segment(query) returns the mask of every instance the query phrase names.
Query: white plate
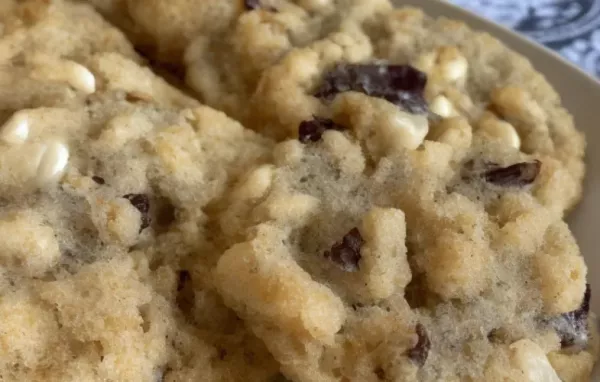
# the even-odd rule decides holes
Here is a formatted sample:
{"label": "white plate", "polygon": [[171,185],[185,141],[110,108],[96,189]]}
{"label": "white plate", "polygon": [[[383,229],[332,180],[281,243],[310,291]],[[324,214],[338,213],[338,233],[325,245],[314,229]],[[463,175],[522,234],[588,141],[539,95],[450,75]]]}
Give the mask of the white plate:
{"label": "white plate", "polygon": [[[394,0],[396,5],[409,5],[419,7],[432,16],[441,16],[464,21],[475,29],[487,32],[504,42],[507,46],[529,58],[537,70],[544,74],[561,96],[563,104],[574,117],[578,129],[585,132],[588,144],[586,160],[587,166],[587,174],[583,201],[569,217],[569,223],[577,239],[588,266],[588,279],[592,286],[592,310],[600,316],[600,279],[592,276],[600,272],[600,199],[600,147],[594,147],[600,144],[600,122],[598,121],[600,104],[600,82],[566,61],[555,53],[507,29],[453,5],[437,0]],[[600,364],[595,371],[592,381],[600,381]]]}

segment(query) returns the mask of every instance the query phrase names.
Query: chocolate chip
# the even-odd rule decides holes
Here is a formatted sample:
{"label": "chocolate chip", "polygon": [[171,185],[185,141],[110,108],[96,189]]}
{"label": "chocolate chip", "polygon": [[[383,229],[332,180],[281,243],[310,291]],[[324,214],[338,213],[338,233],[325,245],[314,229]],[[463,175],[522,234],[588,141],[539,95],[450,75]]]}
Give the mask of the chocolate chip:
{"label": "chocolate chip", "polygon": [[261,4],[261,0],[244,0],[244,4],[246,9],[249,10],[253,10],[262,9],[271,12],[278,12],[278,11],[275,7],[269,6],[265,6]]}
{"label": "chocolate chip", "polygon": [[338,267],[347,272],[356,272],[359,268],[359,262],[361,258],[360,250],[364,242],[359,230],[357,228],[353,228],[343,237],[342,241],[337,243],[332,246],[331,250],[325,252],[324,256],[338,266]]}
{"label": "chocolate chip", "polygon": [[244,0],[244,4],[246,9],[249,10],[255,10],[260,8],[261,7],[260,0]]}
{"label": "chocolate chip", "polygon": [[191,276],[188,270],[182,270],[178,272],[178,277],[177,290],[179,293],[182,289],[183,290],[187,283],[191,280]]}
{"label": "chocolate chip", "polygon": [[144,194],[128,194],[123,196],[124,198],[129,200],[132,205],[141,213],[141,218],[140,233],[144,229],[150,226],[151,220],[149,214],[150,206],[150,202],[148,196]]}
{"label": "chocolate chip", "polygon": [[177,305],[181,311],[185,314],[189,314],[192,310],[194,306],[195,302],[195,294],[191,280],[191,274],[186,270],[179,270],[178,275],[177,292],[176,301]]}
{"label": "chocolate chip", "polygon": [[156,209],[155,220],[158,225],[162,227],[167,227],[173,223],[176,219],[176,209],[167,198],[161,198]]}
{"label": "chocolate chip", "polygon": [[220,348],[218,352],[218,357],[220,360],[224,360],[228,353],[226,349],[224,349]]}
{"label": "chocolate chip", "polygon": [[375,375],[377,376],[378,380],[384,380],[386,379],[386,375],[385,372],[382,367],[377,367],[374,371]]}
{"label": "chocolate chip", "polygon": [[418,337],[418,341],[414,347],[408,351],[408,357],[419,366],[422,367],[425,363],[428,357],[429,352],[431,347],[431,343],[425,328],[422,324],[418,323],[416,326],[416,332]]}
{"label": "chocolate chip", "polygon": [[349,91],[361,92],[370,96],[382,98],[412,113],[419,114],[424,114],[429,112],[427,103],[423,95],[427,80],[426,74],[409,65],[349,64],[340,64],[325,74],[321,85],[314,94],[318,98],[330,100],[338,93]]}
{"label": "chocolate chip", "polygon": [[104,185],[105,183],[105,179],[99,176],[92,176],[92,180],[96,183],[100,185]]}
{"label": "chocolate chip", "polygon": [[364,304],[360,303],[355,303],[351,305],[351,308],[355,311],[356,311],[364,307]]}
{"label": "chocolate chip", "polygon": [[559,315],[550,319],[550,323],[561,339],[561,348],[568,349],[577,352],[582,350],[587,347],[589,337],[588,318],[590,309],[591,291],[590,285],[588,283],[581,306],[577,310]]}
{"label": "chocolate chip", "polygon": [[522,187],[533,183],[536,179],[541,169],[541,162],[537,160],[530,162],[524,162],[501,168],[494,168],[484,173],[484,177],[486,181],[495,185],[506,187]]}
{"label": "chocolate chip", "polygon": [[345,128],[331,120],[326,118],[317,117],[315,116],[312,120],[308,120],[300,123],[298,133],[300,142],[305,143],[310,141],[315,142],[319,141],[326,130],[335,130],[340,131],[345,130]]}

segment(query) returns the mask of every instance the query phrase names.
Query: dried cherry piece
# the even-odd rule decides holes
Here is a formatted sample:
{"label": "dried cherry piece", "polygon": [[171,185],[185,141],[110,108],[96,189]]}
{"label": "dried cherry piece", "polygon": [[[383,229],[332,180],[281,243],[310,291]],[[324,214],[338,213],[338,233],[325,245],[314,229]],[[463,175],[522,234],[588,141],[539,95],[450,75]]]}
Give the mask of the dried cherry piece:
{"label": "dried cherry piece", "polygon": [[337,243],[332,246],[331,250],[325,252],[324,256],[338,266],[338,267],[347,272],[356,272],[359,268],[359,262],[361,258],[360,250],[364,242],[359,230],[357,228],[353,228],[343,237],[342,241]]}

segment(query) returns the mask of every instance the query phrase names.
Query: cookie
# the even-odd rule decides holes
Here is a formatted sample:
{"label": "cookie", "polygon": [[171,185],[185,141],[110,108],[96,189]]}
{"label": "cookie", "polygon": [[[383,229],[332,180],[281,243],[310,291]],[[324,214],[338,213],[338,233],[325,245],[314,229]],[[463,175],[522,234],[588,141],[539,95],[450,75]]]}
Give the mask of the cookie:
{"label": "cookie", "polygon": [[597,341],[588,324],[590,291],[586,289],[586,267],[572,233],[551,208],[544,207],[528,190],[540,177],[538,162],[530,162],[526,154],[510,151],[500,152],[496,159],[518,163],[519,171],[499,162],[498,167],[479,169],[475,164],[468,177],[452,169],[452,157],[457,154],[455,145],[427,140],[417,149],[400,149],[381,158],[381,145],[368,140],[377,139],[351,125],[321,118],[302,122],[298,139],[281,142],[274,148],[274,163],[261,165],[241,179],[218,208],[220,240],[228,246],[214,269],[215,282],[227,305],[240,315],[278,361],[285,376],[294,381],[501,381],[508,380],[533,381],[588,380],[597,352]]}
{"label": "cookie", "polygon": [[[505,147],[536,157],[545,163],[540,185],[534,192],[539,201],[560,213],[571,208],[579,199],[584,171],[583,156],[585,143],[582,134],[576,130],[571,117],[560,104],[560,99],[543,77],[532,68],[530,63],[488,35],[472,31],[461,23],[444,19],[433,20],[416,9],[404,8],[378,16],[379,31],[358,28],[330,35],[305,47],[291,50],[275,64],[264,70],[247,105],[248,116],[245,120],[248,126],[278,139],[297,136],[298,124],[315,116],[325,117],[336,120],[340,104],[345,103],[349,113],[345,118],[356,119],[355,123],[369,124],[366,114],[373,113],[371,125],[390,125],[397,118],[399,129],[406,129],[403,118],[390,115],[393,104],[413,115],[428,115],[428,123],[420,122],[427,140],[455,139],[456,133],[447,132],[449,125],[464,119],[471,127],[465,127],[475,145]],[[408,65],[423,74],[408,73],[403,80],[395,80],[403,73],[393,65]],[[377,68],[391,71],[378,74]],[[371,89],[370,81],[377,82]],[[369,95],[365,97],[351,92]],[[482,148],[484,154],[490,148]]]}
{"label": "cookie", "polygon": [[[76,61],[97,53],[106,52],[115,52],[131,59],[137,60],[137,55],[130,43],[120,31],[112,27],[97,13],[88,5],[72,3],[60,0],[56,1],[41,1],[31,0],[25,1],[5,0],[0,7],[0,21],[2,25],[2,43],[0,47],[0,61],[22,61],[24,57],[36,54],[48,54],[59,57],[69,58]],[[77,19],[81,22],[72,22]]]}
{"label": "cookie", "polygon": [[[392,5],[386,0],[369,1],[365,0],[328,0],[326,1],[283,1],[275,2],[261,1],[260,5],[244,11],[223,34],[216,36],[205,33],[199,34],[188,47],[184,58],[187,83],[199,96],[207,104],[224,111],[238,120],[247,122],[250,105],[248,101],[256,90],[264,71],[279,62],[296,48],[307,46],[342,31],[369,28],[376,15],[391,11]],[[328,53],[334,55],[338,52],[334,50]],[[357,52],[362,47],[353,47]]]}
{"label": "cookie", "polygon": [[112,22],[126,32],[136,47],[146,55],[158,61],[177,65],[181,64],[182,55],[186,47],[195,36],[202,33],[217,34],[228,26],[244,8],[243,0],[230,0],[226,1],[210,0],[179,0],[166,2],[158,0],[79,0],[93,6]]}
{"label": "cookie", "polygon": [[[225,306],[208,277],[219,255],[205,232],[206,210],[247,168],[269,160],[272,142],[246,129],[222,113],[199,104],[136,63],[137,57],[122,35],[103,21],[90,7],[63,2],[31,1],[19,4],[2,14],[2,22],[14,26],[0,38],[3,56],[0,75],[3,85],[0,94],[0,305],[0,379],[7,381],[112,381],[264,380],[276,375],[279,368],[260,340],[250,333],[232,311]],[[61,35],[68,36],[73,46],[51,48]],[[123,46],[107,40],[106,36],[120,36]],[[26,44],[13,47],[16,36]],[[47,45],[39,44],[44,33],[48,36]]]}
{"label": "cookie", "polygon": [[[599,350],[586,267],[574,238],[563,218],[581,196],[584,142],[552,88],[528,62],[492,38],[451,20],[433,19],[412,8],[394,9],[388,0],[143,1],[139,0],[11,0],[0,3],[0,318],[0,379],[8,381],[441,381],[588,381]],[[181,69],[191,89],[183,88]]]}

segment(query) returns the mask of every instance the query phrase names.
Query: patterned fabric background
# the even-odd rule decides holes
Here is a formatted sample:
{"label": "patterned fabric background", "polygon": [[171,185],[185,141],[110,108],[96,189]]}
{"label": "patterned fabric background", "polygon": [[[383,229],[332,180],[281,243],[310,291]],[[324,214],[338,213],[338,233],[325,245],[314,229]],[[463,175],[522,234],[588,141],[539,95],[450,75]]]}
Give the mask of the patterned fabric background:
{"label": "patterned fabric background", "polygon": [[600,77],[600,0],[449,0],[456,4],[520,32],[541,43],[555,50],[587,71]]}

